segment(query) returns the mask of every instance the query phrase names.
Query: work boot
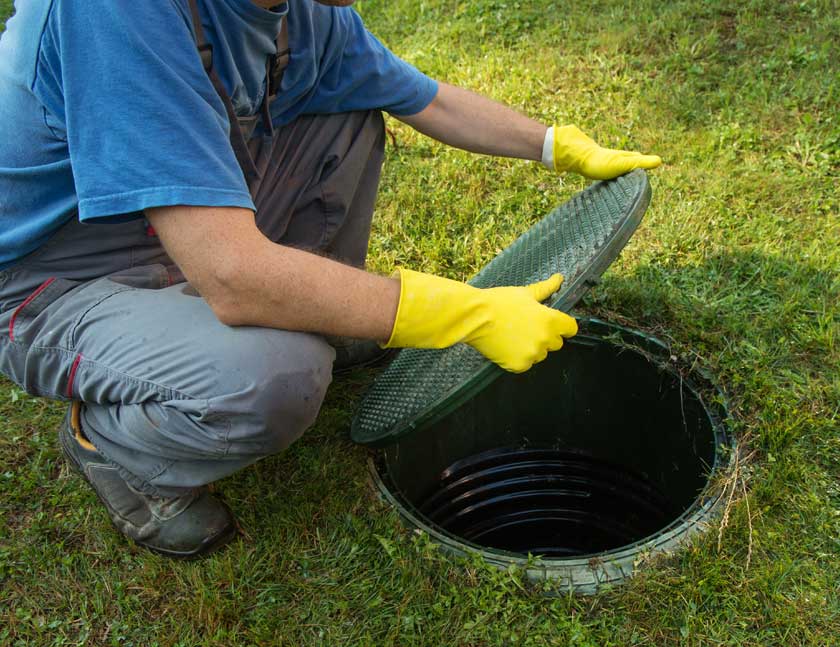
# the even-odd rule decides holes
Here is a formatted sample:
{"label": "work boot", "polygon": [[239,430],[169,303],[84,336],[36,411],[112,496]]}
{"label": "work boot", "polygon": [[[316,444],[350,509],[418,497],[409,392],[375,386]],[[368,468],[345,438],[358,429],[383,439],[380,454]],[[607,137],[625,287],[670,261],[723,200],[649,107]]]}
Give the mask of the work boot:
{"label": "work boot", "polygon": [[207,487],[191,489],[182,495],[173,497],[160,497],[148,495],[135,489],[119,476],[117,467],[107,462],[83,433],[80,420],[81,402],[73,402],[58,433],[61,447],[72,468],[88,481],[106,508],[111,519],[118,530],[138,544],[163,555],[181,558],[194,558],[208,553],[226,543],[235,535],[236,527],[232,514],[227,506],[209,493]]}
{"label": "work boot", "polygon": [[343,375],[356,369],[383,365],[393,358],[396,349],[383,348],[373,340],[364,340],[343,336],[327,336],[326,341],[336,350],[336,356],[333,366],[333,374],[337,376]]}

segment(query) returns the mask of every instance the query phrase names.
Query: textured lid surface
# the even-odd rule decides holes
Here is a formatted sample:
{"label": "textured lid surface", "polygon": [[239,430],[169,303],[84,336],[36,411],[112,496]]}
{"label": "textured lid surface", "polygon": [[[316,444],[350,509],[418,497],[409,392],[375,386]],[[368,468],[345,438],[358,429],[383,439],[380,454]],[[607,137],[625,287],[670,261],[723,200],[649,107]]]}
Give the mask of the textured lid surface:
{"label": "textured lid surface", "polygon": [[[616,258],[637,227],[650,201],[651,190],[645,172],[636,170],[616,179],[592,184],[538,222],[490,262],[468,283],[481,288],[512,285],[522,286],[545,279],[559,271],[565,278],[561,288],[546,301],[547,305],[565,311],[571,309]],[[404,349],[375,381],[363,400],[352,424],[351,437],[355,442],[376,446],[389,445],[405,434],[431,424],[454,410],[503,374],[502,370],[465,343],[440,350]]]}

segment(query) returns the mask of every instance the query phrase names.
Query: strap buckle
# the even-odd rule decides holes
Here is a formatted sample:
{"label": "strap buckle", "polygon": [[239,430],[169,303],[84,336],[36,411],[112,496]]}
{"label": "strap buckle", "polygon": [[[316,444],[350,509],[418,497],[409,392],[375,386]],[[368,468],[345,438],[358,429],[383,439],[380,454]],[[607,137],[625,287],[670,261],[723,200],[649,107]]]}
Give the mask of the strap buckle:
{"label": "strap buckle", "polygon": [[197,46],[205,72],[209,72],[212,68],[213,60],[213,47],[209,42],[205,42]]}
{"label": "strap buckle", "polygon": [[288,65],[290,57],[290,49],[288,48],[270,58],[268,74],[268,93],[269,99],[273,99],[279,91],[285,69]]}
{"label": "strap buckle", "polygon": [[256,127],[259,115],[250,115],[252,116],[237,117],[237,121],[244,140],[246,141],[250,139]]}

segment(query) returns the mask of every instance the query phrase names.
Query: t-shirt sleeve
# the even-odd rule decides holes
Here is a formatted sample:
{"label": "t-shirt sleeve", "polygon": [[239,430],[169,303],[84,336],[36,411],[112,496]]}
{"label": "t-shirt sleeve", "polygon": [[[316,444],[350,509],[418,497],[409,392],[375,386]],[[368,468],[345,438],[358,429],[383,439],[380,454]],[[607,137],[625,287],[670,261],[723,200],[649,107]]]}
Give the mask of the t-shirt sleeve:
{"label": "t-shirt sleeve", "polygon": [[335,9],[334,24],[330,35],[332,59],[323,73],[314,96],[307,107],[309,112],[341,112],[355,110],[380,109],[401,116],[416,114],[429,105],[439,91],[437,82],[394,54],[366,29],[361,18],[356,11],[349,8]]}
{"label": "t-shirt sleeve", "polygon": [[184,205],[207,206],[233,206],[255,209],[228,139],[229,124],[223,105],[203,69],[186,15],[173,1],[132,2],[56,0],[44,34],[43,50],[55,49],[51,63],[49,53],[41,52],[42,65],[59,65],[60,91],[62,95],[67,142],[79,206],[79,220],[113,217],[156,206]]}

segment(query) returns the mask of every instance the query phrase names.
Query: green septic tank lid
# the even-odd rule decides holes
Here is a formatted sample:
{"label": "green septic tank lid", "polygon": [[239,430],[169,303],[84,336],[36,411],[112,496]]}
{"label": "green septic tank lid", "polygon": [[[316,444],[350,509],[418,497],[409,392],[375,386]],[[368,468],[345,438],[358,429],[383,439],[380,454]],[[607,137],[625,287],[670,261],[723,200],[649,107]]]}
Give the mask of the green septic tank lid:
{"label": "green septic tank lid", "polygon": [[[545,279],[558,271],[565,277],[562,287],[545,302],[552,307],[565,311],[571,309],[617,257],[637,227],[650,201],[651,189],[644,170],[636,170],[612,180],[594,183],[546,216],[499,254],[468,283],[481,288],[514,285],[522,286]],[[470,399],[505,372],[465,343],[440,350],[408,349],[401,350],[388,368],[379,375],[361,403],[351,426],[351,437],[355,442],[375,446],[389,445],[408,433],[436,422]]]}

